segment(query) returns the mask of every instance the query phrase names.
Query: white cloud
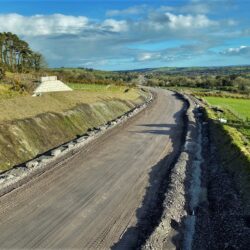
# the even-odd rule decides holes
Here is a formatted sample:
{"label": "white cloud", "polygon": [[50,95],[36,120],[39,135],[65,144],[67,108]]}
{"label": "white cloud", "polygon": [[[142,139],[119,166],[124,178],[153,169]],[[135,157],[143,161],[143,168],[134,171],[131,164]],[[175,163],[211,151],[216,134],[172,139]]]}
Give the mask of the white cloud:
{"label": "white cloud", "polygon": [[[200,0],[196,0],[192,1],[187,1],[187,3],[183,5],[173,6],[175,7],[170,7],[166,6],[166,11],[174,12],[180,14],[202,14],[217,13],[221,13],[221,11],[231,10],[233,7],[235,10],[235,5],[236,1],[232,0],[206,0],[208,1]],[[160,9],[164,10],[164,6],[160,8]]]}
{"label": "white cloud", "polygon": [[229,47],[228,52],[233,53],[231,52],[236,52],[237,53],[247,48],[247,46],[241,46],[238,48],[230,48]]}
{"label": "white cloud", "polygon": [[152,11],[145,19],[136,21],[131,24],[132,28],[138,35],[138,37],[140,32],[140,37],[145,37],[148,33],[151,38],[155,36],[159,37],[164,36],[168,38],[173,38],[171,37],[179,38],[196,37],[198,33],[210,28],[215,28],[219,26],[217,21],[211,20],[205,15],[194,15],[186,14],[188,15],[169,13],[171,12],[164,12],[166,13]]}
{"label": "white cloud", "polygon": [[164,50],[166,51],[156,52],[139,52],[135,58],[135,61],[141,62],[152,61],[158,60],[165,61],[171,61],[175,59],[178,55],[176,53],[172,53],[168,50]]}
{"label": "white cloud", "polygon": [[18,14],[13,13],[13,14],[0,15],[0,31],[7,31],[15,33],[20,35],[31,36],[43,35],[60,34],[76,34],[80,32],[84,28],[88,27],[89,21],[87,17],[81,16],[68,16],[60,14],[46,15],[23,16]]}
{"label": "white cloud", "polygon": [[169,21],[169,27],[173,29],[193,28],[207,28],[205,27],[213,26],[217,24],[216,22],[209,19],[204,15],[180,15],[175,15],[171,13],[166,13],[165,15],[168,17]]}
{"label": "white cloud", "polygon": [[221,54],[226,55],[231,55],[235,56],[240,55],[249,56],[250,54],[250,46],[247,46],[243,45],[239,47],[233,47],[225,50],[221,52]]}
{"label": "white cloud", "polygon": [[97,33],[108,32],[123,32],[127,30],[127,23],[123,20],[107,19],[101,22],[95,22],[91,20],[84,16],[72,16],[59,14],[47,15],[42,15],[24,16],[17,14],[13,13],[13,14],[0,15],[0,32],[8,31],[24,36],[37,36],[60,35],[77,35],[85,33],[86,34],[92,33],[92,35]]}
{"label": "white cloud", "polygon": [[108,19],[101,21],[93,21],[84,16],[71,16],[59,14],[47,15],[42,15],[24,16],[17,14],[0,14],[0,32],[9,31],[23,36],[60,35],[77,35],[86,34],[91,40],[91,35],[102,34],[112,32],[119,33],[126,32],[131,29],[135,33],[130,35],[135,36],[142,31],[147,35],[147,32],[157,32],[165,30],[194,29],[206,28],[207,27],[213,26],[217,23],[204,15],[176,15],[172,13],[151,12],[148,16],[140,20],[129,21],[125,20]]}
{"label": "white cloud", "polygon": [[[165,6],[154,9],[145,7],[142,15],[124,18],[110,18],[102,20],[92,19],[85,16],[72,16],[59,14],[24,16],[17,14],[0,14],[0,32],[9,31],[21,36],[21,38],[29,42],[32,49],[39,51],[45,56],[51,66],[76,66],[83,65],[91,67],[105,67],[112,62],[115,68],[115,61],[119,61],[121,64],[127,60],[134,63],[139,63],[157,61],[166,62],[180,60],[184,57],[204,53],[214,46],[215,42],[225,40],[225,35],[221,35],[223,30],[226,35],[229,23],[222,23],[221,19],[216,21],[203,14],[180,13],[171,8]],[[143,43],[150,44],[167,42],[169,40],[182,40],[185,45],[194,43],[194,47],[186,46],[157,51],[148,51],[143,49]],[[130,15],[138,13],[143,11],[138,6],[120,11]],[[131,44],[142,44],[141,49],[131,49]]]}
{"label": "white cloud", "polygon": [[144,53],[139,53],[136,58],[138,61],[146,61],[158,59],[160,58],[160,54],[158,53],[142,52]]}

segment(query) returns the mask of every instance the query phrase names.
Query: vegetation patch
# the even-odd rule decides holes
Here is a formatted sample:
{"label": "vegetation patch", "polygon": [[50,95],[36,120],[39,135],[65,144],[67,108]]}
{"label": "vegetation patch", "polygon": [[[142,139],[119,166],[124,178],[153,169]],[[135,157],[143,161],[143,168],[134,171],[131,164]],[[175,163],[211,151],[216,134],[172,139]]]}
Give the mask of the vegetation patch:
{"label": "vegetation patch", "polygon": [[247,147],[241,133],[235,128],[228,125],[222,124],[216,121],[214,118],[216,115],[208,107],[207,112],[207,116],[209,120],[210,135],[218,153],[222,167],[229,171],[234,180],[237,187],[242,197],[244,203],[245,213],[250,214],[250,152],[249,147]]}
{"label": "vegetation patch", "polygon": [[21,96],[25,94],[12,88],[12,86],[8,84],[0,84],[0,100],[13,98],[14,97]]}
{"label": "vegetation patch", "polygon": [[66,111],[82,104],[88,104],[116,99],[127,100],[136,100],[142,96],[146,96],[148,94],[135,88],[131,88],[129,92],[125,92],[126,87],[122,86],[113,86],[112,88],[108,88],[104,85],[102,89],[98,87],[92,86],[95,90],[88,91],[84,90],[84,91],[79,90],[70,92],[58,92],[48,93],[38,97],[27,96],[19,96],[14,98],[8,99],[4,99],[0,100],[0,123],[6,121],[10,121],[18,119],[22,119],[35,116],[42,113],[51,112],[58,113]]}
{"label": "vegetation patch", "polygon": [[38,97],[27,96],[9,99],[0,101],[0,172],[10,169],[14,166],[30,160],[34,157],[77,137],[77,135],[83,134],[87,132],[88,128],[97,127],[106,123],[110,120],[112,120],[123,114],[144,101],[148,94],[137,89],[131,89],[126,93],[121,89],[118,91],[110,91],[106,90],[100,91],[74,91],[70,92],[51,93]]}
{"label": "vegetation patch", "polygon": [[[245,213],[250,214],[250,142],[250,126],[249,122],[250,114],[249,110],[250,106],[250,100],[239,98],[229,98],[214,96],[208,96],[203,98],[207,102],[206,109],[206,114],[209,122],[210,134],[212,140],[216,147],[220,160],[221,164],[232,176],[238,189],[241,194],[244,203]],[[221,118],[225,119],[227,123],[222,123],[218,120]]]}
{"label": "vegetation patch", "polygon": [[231,98],[224,98],[220,97],[208,96],[209,97],[204,97],[204,98],[210,105],[217,106],[228,109],[230,110],[240,118],[245,120],[250,119],[250,99]]}
{"label": "vegetation patch", "polygon": [[233,128],[239,132],[240,134],[244,143],[245,147],[250,151],[250,99],[230,98],[226,98],[216,97],[208,96],[210,97],[205,97],[204,100],[210,105],[212,105],[214,113],[214,118],[218,120],[219,119],[221,118],[226,119],[228,128]]}

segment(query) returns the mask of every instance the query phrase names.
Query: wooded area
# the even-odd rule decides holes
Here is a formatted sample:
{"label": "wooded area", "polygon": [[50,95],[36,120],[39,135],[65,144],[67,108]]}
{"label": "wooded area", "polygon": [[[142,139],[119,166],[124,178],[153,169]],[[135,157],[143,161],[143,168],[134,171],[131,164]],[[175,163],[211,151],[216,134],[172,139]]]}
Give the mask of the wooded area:
{"label": "wooded area", "polygon": [[202,88],[210,90],[215,90],[226,91],[235,93],[250,94],[250,76],[248,73],[234,74],[230,74],[230,68],[226,74],[222,75],[204,75],[206,74],[201,75],[195,74],[195,69],[193,75],[171,74],[167,72],[159,72],[147,73],[145,74],[146,84],[150,86],[171,87],[177,87],[198,88]]}
{"label": "wooded area", "polygon": [[0,33],[0,70],[2,67],[2,71],[7,70],[13,72],[25,72],[30,70],[34,70],[38,71],[44,63],[43,57],[40,53],[32,51],[30,48],[28,43],[22,40],[16,35],[12,33],[8,32],[3,32],[5,33]]}

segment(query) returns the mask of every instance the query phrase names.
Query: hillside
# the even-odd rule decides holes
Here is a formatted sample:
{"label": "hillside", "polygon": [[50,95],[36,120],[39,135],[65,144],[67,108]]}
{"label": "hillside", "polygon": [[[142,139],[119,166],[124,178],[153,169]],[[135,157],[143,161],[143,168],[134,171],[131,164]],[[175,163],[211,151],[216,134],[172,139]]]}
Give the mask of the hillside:
{"label": "hillside", "polygon": [[[247,66],[221,66],[215,67],[217,66],[211,67],[169,67],[149,68],[145,68],[132,70],[128,70],[127,72],[150,73],[165,73],[175,75],[173,74],[182,75],[219,75],[240,74],[245,73],[249,74],[250,72],[250,66],[246,65]],[[120,72],[125,72],[123,71],[122,71]]]}
{"label": "hillside", "polygon": [[102,89],[99,85],[99,91],[77,90],[70,92],[49,93],[39,97],[23,96],[0,100],[0,172],[9,169],[15,165],[20,164],[33,158],[37,155],[45,152],[74,138],[78,135],[86,133],[88,128],[97,127],[123,114],[145,100],[146,96],[145,92],[133,88],[129,89],[125,87],[111,87],[103,86]]}

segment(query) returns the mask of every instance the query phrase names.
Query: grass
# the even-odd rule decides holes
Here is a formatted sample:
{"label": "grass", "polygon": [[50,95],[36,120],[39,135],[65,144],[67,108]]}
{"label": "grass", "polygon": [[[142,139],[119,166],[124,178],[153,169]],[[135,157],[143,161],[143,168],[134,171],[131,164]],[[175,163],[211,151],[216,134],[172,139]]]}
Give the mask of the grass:
{"label": "grass", "polygon": [[216,114],[215,112],[215,118],[218,119],[219,117],[226,118],[228,121],[228,126],[229,126],[236,129],[237,130],[244,136],[247,141],[244,143],[248,145],[250,144],[250,125],[249,121],[250,117],[250,99],[229,98],[217,97],[207,96],[209,97],[203,97],[206,101],[209,104],[213,106],[219,107],[224,111],[222,114],[217,112]]}
{"label": "grass", "polygon": [[87,129],[93,127],[97,127],[123,114],[144,101],[147,94],[139,89],[122,86],[89,85],[89,84],[79,86],[76,84],[70,86],[77,90],[66,92],[57,92],[45,94],[39,97],[26,96],[9,98],[0,100],[0,172],[11,168],[15,165],[20,164],[31,159],[35,156],[75,138],[79,135],[86,133]]}
{"label": "grass", "polygon": [[11,98],[25,95],[25,93],[20,93],[22,92],[15,91],[11,89],[11,85],[7,84],[0,84],[0,101],[4,99],[9,99]]}
{"label": "grass", "polygon": [[216,148],[220,162],[220,166],[226,168],[233,177],[236,185],[242,197],[244,205],[246,209],[245,213],[249,214],[250,210],[250,167],[250,148],[249,141],[246,141],[242,131],[239,127],[235,127],[229,124],[221,124],[216,121],[217,115],[215,111],[207,106],[206,109],[209,120],[210,136]]}
{"label": "grass", "polygon": [[211,105],[216,106],[220,106],[218,107],[229,109],[236,115],[240,118],[245,120],[246,119],[250,119],[250,99],[238,99],[230,98],[214,97],[210,96],[208,97],[204,97],[205,100]]}
{"label": "grass", "polygon": [[84,84],[72,83],[68,83],[68,86],[75,90],[81,90],[90,92],[95,91],[93,92],[97,91],[112,92],[121,92],[126,91],[124,90],[128,88],[124,86],[111,85],[97,84]]}
{"label": "grass", "polygon": [[[220,160],[220,165],[226,169],[234,178],[234,180],[241,195],[247,214],[250,212],[250,172],[250,129],[249,122],[241,120],[249,117],[249,110],[250,100],[246,99],[223,98],[219,97],[212,97],[202,97],[211,105],[216,106],[220,106],[224,113],[218,112],[206,104],[206,110],[209,121],[210,135],[213,142],[216,145],[218,156]],[[224,117],[228,120],[227,124],[222,124],[216,121],[220,117]]]}
{"label": "grass", "polygon": [[[129,100],[135,100],[140,97],[141,92],[137,89],[132,88],[125,92],[127,88],[118,86],[112,86],[108,88],[104,85],[81,84],[75,84],[70,86],[77,90],[70,92],[60,92],[48,93],[43,95],[39,97],[25,96],[15,96],[10,99],[0,99],[0,122],[26,118],[35,116],[39,114],[48,112],[59,113],[73,108],[79,105],[84,104],[89,104],[99,102],[106,100],[116,99]],[[81,85],[81,89],[79,91],[80,85]]]}

